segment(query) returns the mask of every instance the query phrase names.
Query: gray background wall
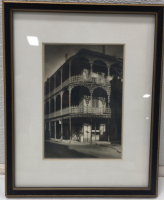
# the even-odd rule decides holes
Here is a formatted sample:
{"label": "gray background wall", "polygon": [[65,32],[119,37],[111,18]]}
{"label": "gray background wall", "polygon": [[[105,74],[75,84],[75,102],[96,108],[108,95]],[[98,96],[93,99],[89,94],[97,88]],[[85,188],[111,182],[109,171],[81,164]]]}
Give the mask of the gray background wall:
{"label": "gray background wall", "polygon": [[[2,165],[5,161],[5,152],[4,137],[5,139],[4,132],[4,97],[3,70],[3,45],[2,26],[2,0],[0,0],[0,162]],[[71,0],[63,1],[65,0],[60,0],[55,2],[76,2],[81,3],[79,2],[92,3],[110,3],[129,4],[163,4],[164,6],[164,0]],[[162,103],[161,118],[161,122],[160,141],[160,148],[159,165],[164,165],[164,122],[163,124],[164,118],[164,82],[163,80],[162,95]],[[43,0],[38,0],[41,1]],[[51,0],[47,0],[49,1]]]}

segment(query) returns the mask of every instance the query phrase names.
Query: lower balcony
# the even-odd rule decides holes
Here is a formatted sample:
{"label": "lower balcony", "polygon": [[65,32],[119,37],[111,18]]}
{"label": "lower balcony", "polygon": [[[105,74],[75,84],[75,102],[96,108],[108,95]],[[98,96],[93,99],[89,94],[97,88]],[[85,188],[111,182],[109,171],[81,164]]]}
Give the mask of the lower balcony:
{"label": "lower balcony", "polygon": [[109,108],[101,107],[97,107],[81,106],[71,106],[73,107],[68,107],[61,110],[56,111],[47,115],[45,115],[45,119],[47,119],[57,117],[62,115],[73,114],[89,114],[100,115],[104,115],[106,114],[111,116],[111,109]]}

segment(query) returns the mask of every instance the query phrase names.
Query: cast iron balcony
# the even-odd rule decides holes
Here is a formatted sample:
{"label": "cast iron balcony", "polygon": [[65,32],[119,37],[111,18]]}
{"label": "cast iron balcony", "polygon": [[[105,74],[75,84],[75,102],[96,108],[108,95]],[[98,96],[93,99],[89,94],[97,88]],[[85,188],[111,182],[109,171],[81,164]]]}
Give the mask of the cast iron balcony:
{"label": "cast iron balcony", "polygon": [[110,78],[110,76],[105,78],[105,77],[100,76],[96,77],[92,76],[76,75],[78,76],[73,76],[64,81],[63,83],[56,88],[53,89],[55,90],[52,90],[49,94],[45,95],[45,99],[49,98],[50,97],[58,92],[70,84],[86,83],[90,83],[98,85],[110,85],[111,76]]}
{"label": "cast iron balcony", "polygon": [[57,117],[62,115],[73,114],[87,114],[102,115],[106,114],[110,116],[108,117],[111,117],[111,109],[109,108],[102,107],[98,107],[82,106],[70,106],[72,107],[68,107],[61,110],[56,111],[45,116],[45,119]]}

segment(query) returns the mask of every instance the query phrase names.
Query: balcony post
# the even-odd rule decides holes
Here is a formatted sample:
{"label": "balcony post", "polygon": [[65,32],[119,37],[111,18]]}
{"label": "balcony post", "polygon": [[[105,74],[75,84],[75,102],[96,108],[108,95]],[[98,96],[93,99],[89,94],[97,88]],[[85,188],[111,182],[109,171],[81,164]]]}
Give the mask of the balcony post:
{"label": "balcony post", "polygon": [[90,140],[91,145],[92,143],[92,115],[91,117],[91,131]]}
{"label": "balcony post", "polygon": [[96,140],[96,123],[95,125],[95,142]]}
{"label": "balcony post", "polygon": [[114,63],[115,62],[111,62],[107,63],[108,72],[108,76],[110,76],[110,68]]}
{"label": "balcony post", "polygon": [[49,138],[51,138],[51,122],[49,122]]}
{"label": "balcony post", "polygon": [[70,144],[72,139],[71,124],[71,117],[69,117],[69,125],[70,137]]}
{"label": "balcony post", "polygon": [[110,95],[108,95],[108,109],[109,107],[110,99]]}
{"label": "balcony post", "polygon": [[88,96],[84,96],[87,106],[87,108],[86,112],[88,113],[88,106],[90,99],[90,97]]}
{"label": "balcony post", "polygon": [[110,137],[109,124],[109,116],[108,119],[108,130],[107,128],[108,132],[108,141],[110,144]]}
{"label": "balcony post", "polygon": [[56,95],[54,98],[54,112],[56,116]]}
{"label": "balcony post", "polygon": [[63,120],[61,118],[61,137],[60,139],[62,142],[63,138]]}
{"label": "balcony post", "polygon": [[110,102],[110,98],[111,92],[111,87],[110,87],[107,92],[108,100],[108,106],[106,107],[110,108],[110,104],[109,106]]}
{"label": "balcony post", "polygon": [[92,101],[93,95],[93,91],[90,92],[91,96],[91,114],[93,109],[92,106]]}
{"label": "balcony post", "polygon": [[54,137],[56,141],[56,120],[54,123]]}
{"label": "balcony post", "polygon": [[61,98],[61,116],[62,114],[62,102],[63,90],[60,94]]}
{"label": "balcony post", "polygon": [[108,76],[110,76],[110,66],[106,67],[108,68]]}
{"label": "balcony post", "polygon": [[93,67],[93,63],[91,61],[90,65],[91,69],[90,71],[90,75],[92,78]]}
{"label": "balcony post", "polygon": [[62,87],[62,70],[63,72],[62,68],[60,69],[61,73],[61,89]]}
{"label": "balcony post", "polygon": [[73,87],[69,86],[69,113],[71,113],[71,92],[72,88]]}

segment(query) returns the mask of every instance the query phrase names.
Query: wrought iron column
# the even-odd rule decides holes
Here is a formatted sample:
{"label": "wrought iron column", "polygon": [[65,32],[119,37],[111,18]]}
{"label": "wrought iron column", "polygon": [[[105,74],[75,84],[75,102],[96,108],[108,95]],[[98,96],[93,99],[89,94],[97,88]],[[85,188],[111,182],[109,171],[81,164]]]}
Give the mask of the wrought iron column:
{"label": "wrought iron column", "polygon": [[56,120],[54,123],[54,137],[56,141]]}
{"label": "wrought iron column", "polygon": [[109,115],[111,115],[110,110],[110,104],[109,106],[110,102],[111,88],[111,86],[107,92],[108,96],[108,110],[107,115],[108,113],[108,142],[110,142],[110,137],[109,124],[110,126],[109,122],[110,118],[109,120]]}
{"label": "wrought iron column", "polygon": [[93,65],[93,63],[90,63],[91,68],[90,75],[92,77]]}
{"label": "wrought iron column", "polygon": [[72,87],[69,86],[69,113],[71,113],[71,93]]}
{"label": "wrought iron column", "polygon": [[60,139],[62,142],[63,138],[63,120],[61,118],[61,139]]}
{"label": "wrought iron column", "polygon": [[95,142],[96,140],[96,123],[95,125]]}
{"label": "wrought iron column", "polygon": [[49,138],[51,138],[51,122],[49,122]]}
{"label": "wrought iron column", "polygon": [[110,76],[110,67],[108,65],[107,69],[108,67],[108,76]]}
{"label": "wrought iron column", "polygon": [[108,76],[110,76],[110,68],[112,64],[113,66],[114,62],[110,62],[108,63],[107,64],[108,72]]}
{"label": "wrought iron column", "polygon": [[61,89],[62,87],[62,68],[60,69],[61,73]]}
{"label": "wrought iron column", "polygon": [[111,88],[112,87],[108,88],[107,94],[108,98],[108,106],[106,107],[110,108],[109,103],[110,105],[110,98],[111,92]]}
{"label": "wrought iron column", "polygon": [[86,112],[89,113],[88,109],[88,105],[91,97],[89,96],[84,95],[85,100],[87,105],[87,109]]}
{"label": "wrought iron column", "polygon": [[71,117],[69,117],[69,125],[70,137],[70,143],[72,139],[71,124]]}
{"label": "wrought iron column", "polygon": [[62,114],[62,102],[63,90],[60,94],[61,98],[60,101],[61,99],[61,116]]}
{"label": "wrought iron column", "polygon": [[110,99],[110,95],[108,93],[108,106],[107,107],[109,108]]}
{"label": "wrought iron column", "polygon": [[109,124],[109,116],[108,118],[108,142],[110,142],[110,137]]}
{"label": "wrought iron column", "polygon": [[92,108],[92,103],[93,91],[90,92],[91,96],[91,114],[93,109]]}
{"label": "wrought iron column", "polygon": [[90,140],[91,145],[92,143],[92,115],[91,117],[91,131]]}
{"label": "wrought iron column", "polygon": [[56,95],[54,98],[54,113],[56,110]]}

